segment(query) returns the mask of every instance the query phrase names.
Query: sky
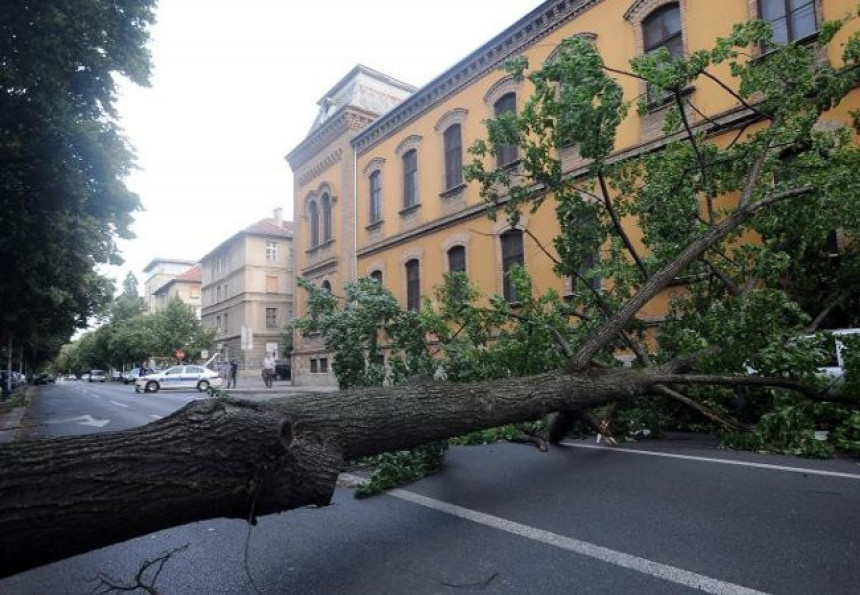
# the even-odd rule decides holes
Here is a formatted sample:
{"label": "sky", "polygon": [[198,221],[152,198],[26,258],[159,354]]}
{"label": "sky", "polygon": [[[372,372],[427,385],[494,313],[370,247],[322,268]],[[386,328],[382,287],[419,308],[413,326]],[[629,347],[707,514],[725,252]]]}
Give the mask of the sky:
{"label": "sky", "polygon": [[160,0],[150,45],[153,67],[150,87],[142,88],[123,81],[117,106],[126,137],[137,154],[137,168],[127,179],[128,186],[140,196],[144,210],[136,214],[133,240],[118,242],[125,265],[103,269],[120,285],[127,272],[134,272],[142,289],[144,268],[155,256],[196,261],[238,231],[282,208],[286,220],[292,220],[292,175],[284,156],[304,139],[316,115],[318,100],[358,63],[420,88],[540,4],[540,0],[437,0],[413,3],[400,0],[329,1],[261,0]]}

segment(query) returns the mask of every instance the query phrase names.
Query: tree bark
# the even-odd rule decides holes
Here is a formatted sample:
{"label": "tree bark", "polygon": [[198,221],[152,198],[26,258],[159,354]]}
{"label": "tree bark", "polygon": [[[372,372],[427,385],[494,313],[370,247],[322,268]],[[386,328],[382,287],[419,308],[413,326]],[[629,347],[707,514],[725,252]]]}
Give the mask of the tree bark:
{"label": "tree bark", "polygon": [[474,384],[424,383],[406,387],[365,389],[329,394],[302,394],[263,403],[228,399],[195,401],[169,417],[143,427],[120,432],[2,445],[0,454],[0,575],[4,576],[169,527],[217,517],[242,518],[329,503],[343,460],[410,447],[484,428],[534,419],[564,408],[584,408],[639,395],[649,384],[648,375],[626,371],[598,371],[574,375],[560,372]]}

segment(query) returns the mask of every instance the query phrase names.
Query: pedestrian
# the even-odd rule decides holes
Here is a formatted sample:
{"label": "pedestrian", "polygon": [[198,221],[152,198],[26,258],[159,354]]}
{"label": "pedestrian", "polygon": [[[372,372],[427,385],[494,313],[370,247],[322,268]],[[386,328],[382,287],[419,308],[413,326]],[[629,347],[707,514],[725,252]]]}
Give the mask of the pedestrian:
{"label": "pedestrian", "polygon": [[229,375],[228,384],[227,388],[231,388],[232,383],[232,388],[237,388],[237,374],[239,363],[237,359],[233,358],[230,362],[230,368]]}
{"label": "pedestrian", "polygon": [[271,353],[267,353],[263,362],[262,377],[267,388],[271,388],[272,386],[275,373],[275,360]]}

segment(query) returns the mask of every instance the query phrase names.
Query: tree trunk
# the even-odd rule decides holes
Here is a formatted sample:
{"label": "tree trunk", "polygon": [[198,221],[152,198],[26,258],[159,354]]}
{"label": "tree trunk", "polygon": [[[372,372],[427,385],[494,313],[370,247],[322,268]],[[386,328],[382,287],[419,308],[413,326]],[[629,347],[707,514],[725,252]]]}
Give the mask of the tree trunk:
{"label": "tree trunk", "polygon": [[346,459],[406,448],[480,429],[538,418],[556,410],[585,408],[641,394],[653,380],[646,373],[630,371],[599,371],[573,375],[560,372],[474,384],[427,383],[403,387],[356,390],[330,394],[303,394],[261,403],[229,399],[195,401],[167,418],[140,428],[120,432],[2,445],[0,453],[0,575],[5,576],[111,544],[181,524],[219,517],[246,519],[309,505],[329,504],[341,464]]}

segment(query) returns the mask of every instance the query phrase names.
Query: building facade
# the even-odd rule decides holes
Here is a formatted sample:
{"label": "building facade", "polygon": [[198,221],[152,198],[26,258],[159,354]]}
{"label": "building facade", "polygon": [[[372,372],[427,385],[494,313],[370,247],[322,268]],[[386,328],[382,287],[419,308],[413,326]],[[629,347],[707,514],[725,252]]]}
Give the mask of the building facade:
{"label": "building facade", "polygon": [[229,238],[201,259],[202,281],[202,325],[216,330],[216,348],[225,360],[237,359],[240,363],[240,374],[260,374],[262,362],[267,352],[280,355],[280,344],[285,326],[293,317],[293,290],[295,283],[293,260],[293,222],[283,221],[281,209],[276,209],[273,217],[260,220]]}
{"label": "building facade", "polygon": [[156,297],[156,293],[168,282],[187,271],[196,264],[195,261],[179,259],[158,258],[154,258],[143,270],[145,278],[144,287],[144,303],[146,311],[152,313],[156,311],[158,305]]}
{"label": "building facade", "polygon": [[[413,92],[415,88],[359,65],[351,71],[318,101],[319,113],[307,137],[286,157],[294,173],[294,214],[297,226],[296,274],[329,291],[339,292],[346,280],[356,279],[357,273],[355,255],[355,155],[351,143],[356,134]],[[297,333],[294,339],[292,362],[292,381],[296,386],[337,385],[331,370],[331,356],[326,353],[319,336],[303,336]],[[306,312],[304,291],[295,291],[296,312],[299,316]]]}
{"label": "building facade", "polygon": [[[570,284],[553,272],[552,239],[559,231],[552,199],[534,213],[524,213],[516,229],[503,218],[489,220],[477,186],[465,184],[461,168],[467,158],[466,147],[488,135],[484,121],[509,111],[519,111],[533,91],[529,80],[518,80],[499,69],[507,59],[524,54],[533,67],[547,62],[563,40],[578,35],[594,43],[607,65],[626,70],[631,59],[664,46],[674,56],[711,48],[717,37],[730,34],[733,24],[759,18],[771,21],[778,41],[799,41],[815,35],[823,21],[840,19],[857,5],[853,0],[723,0],[717,3],[688,0],[549,0],[538,7],[458,63],[378,117],[364,124],[327,166],[301,169],[293,156],[314,139],[314,130],[289,159],[296,173],[295,212],[304,214],[318,189],[331,188],[339,202],[338,216],[351,219],[339,222],[339,229],[354,230],[354,262],[346,262],[347,246],[342,246],[336,285],[355,276],[379,279],[407,308],[420,308],[420,295],[430,296],[448,270],[462,270],[486,294],[499,294],[515,302],[506,272],[515,262],[526,267],[538,291],[554,288],[564,295],[571,291]],[[750,113],[715,83],[706,80],[685,92],[696,108],[687,114],[692,127],[709,135],[717,144],[736,135],[749,120]],[[633,113],[621,124],[616,137],[615,158],[621,159],[657,149],[667,142],[661,131],[669,103],[655,104],[642,114]],[[313,275],[317,243],[314,217],[297,217],[296,248],[307,256],[298,274]],[[560,150],[563,171],[572,176],[585,174],[587,164],[572,150]],[[668,292],[652,300],[639,314],[645,321],[658,321],[666,314]],[[633,102],[648,89],[635,77],[617,76],[626,100]],[[849,110],[860,105],[857,93],[825,117],[839,123],[850,122]],[[516,147],[509,147],[497,154],[497,165],[515,168],[519,158]],[[731,80],[727,64],[714,64],[710,71],[722,80]],[[640,243],[641,234],[634,225],[627,229],[633,243]],[[838,47],[822,58],[838,64]],[[293,365],[309,370],[310,361],[299,361]],[[322,164],[325,155],[319,153],[315,161]]]}
{"label": "building facade", "polygon": [[202,269],[198,264],[181,273],[175,277],[165,282],[153,295],[156,311],[163,310],[172,299],[177,298],[194,310],[196,316],[199,320],[202,314],[201,301]]}

